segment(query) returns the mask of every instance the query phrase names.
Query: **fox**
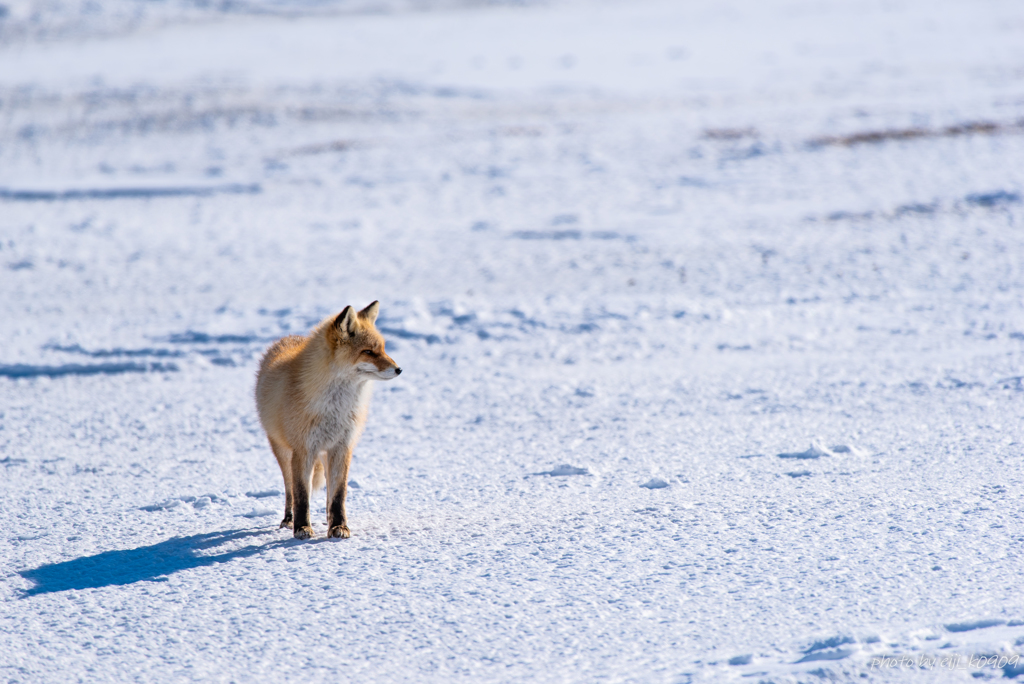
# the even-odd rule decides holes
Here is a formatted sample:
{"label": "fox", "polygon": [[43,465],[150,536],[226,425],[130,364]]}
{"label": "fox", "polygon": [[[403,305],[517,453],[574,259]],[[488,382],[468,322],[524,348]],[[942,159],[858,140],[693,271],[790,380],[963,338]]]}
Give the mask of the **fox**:
{"label": "fox", "polygon": [[403,371],[385,351],[385,339],[375,327],[380,305],[374,301],[357,313],[350,304],[338,314],[325,318],[306,336],[293,335],[277,340],[264,352],[257,375],[255,393],[257,411],[272,451],[281,469],[286,492],[284,516],[280,528],[291,527],[296,539],[309,539],[315,535],[310,522],[309,493],[326,485],[328,538],[350,538],[345,502],[352,453],[366,423],[372,380],[392,380]]}

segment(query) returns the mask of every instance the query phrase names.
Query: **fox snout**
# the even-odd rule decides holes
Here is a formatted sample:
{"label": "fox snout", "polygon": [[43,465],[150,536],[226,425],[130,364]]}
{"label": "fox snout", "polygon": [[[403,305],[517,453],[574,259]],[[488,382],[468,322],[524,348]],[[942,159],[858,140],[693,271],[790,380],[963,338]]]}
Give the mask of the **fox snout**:
{"label": "fox snout", "polygon": [[356,365],[359,372],[383,380],[389,380],[401,374],[402,370],[391,358],[382,352],[375,352],[367,350],[361,355],[362,357]]}
{"label": "fox snout", "polygon": [[402,373],[402,368],[395,366],[393,366],[382,370],[376,369],[376,375],[380,378],[385,380],[389,380],[394,378]]}

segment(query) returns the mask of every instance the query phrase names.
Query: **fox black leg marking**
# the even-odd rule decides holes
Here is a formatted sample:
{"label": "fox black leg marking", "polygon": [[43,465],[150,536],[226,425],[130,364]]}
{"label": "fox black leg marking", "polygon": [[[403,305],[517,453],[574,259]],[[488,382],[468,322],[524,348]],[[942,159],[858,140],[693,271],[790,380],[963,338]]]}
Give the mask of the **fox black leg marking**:
{"label": "fox black leg marking", "polygon": [[346,488],[343,483],[338,489],[330,503],[329,524],[329,537],[344,538],[350,538],[350,532],[346,521],[344,500],[346,495]]}
{"label": "fox black leg marking", "polygon": [[292,528],[293,524],[293,498],[291,488],[289,487],[286,493],[285,509],[284,516],[280,524],[279,528]]}
{"label": "fox black leg marking", "polygon": [[328,456],[328,536],[334,538],[349,538],[351,533],[348,527],[345,508],[348,474],[352,454],[351,449],[344,447],[338,447],[329,451]]}
{"label": "fox black leg marking", "polygon": [[307,539],[313,536],[313,531],[310,523],[309,510],[309,493],[310,469],[306,452],[296,449],[293,455],[292,462],[292,510],[293,534],[296,539]]}

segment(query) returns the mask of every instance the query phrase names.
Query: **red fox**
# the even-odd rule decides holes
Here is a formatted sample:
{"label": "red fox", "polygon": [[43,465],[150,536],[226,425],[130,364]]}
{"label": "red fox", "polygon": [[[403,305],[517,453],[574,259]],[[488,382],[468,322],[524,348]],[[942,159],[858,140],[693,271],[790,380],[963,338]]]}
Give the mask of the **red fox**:
{"label": "red fox", "polygon": [[357,314],[351,306],[321,322],[306,337],[294,335],[282,338],[269,347],[261,362],[256,384],[256,404],[261,422],[282,472],[286,493],[285,513],[280,527],[293,527],[294,538],[307,539],[313,536],[309,510],[310,490],[327,485],[327,524],[329,537],[350,538],[345,509],[345,499],[352,452],[361,434],[367,415],[371,379],[391,380],[403,371],[384,351],[385,341],[374,325],[380,308],[376,300]]}

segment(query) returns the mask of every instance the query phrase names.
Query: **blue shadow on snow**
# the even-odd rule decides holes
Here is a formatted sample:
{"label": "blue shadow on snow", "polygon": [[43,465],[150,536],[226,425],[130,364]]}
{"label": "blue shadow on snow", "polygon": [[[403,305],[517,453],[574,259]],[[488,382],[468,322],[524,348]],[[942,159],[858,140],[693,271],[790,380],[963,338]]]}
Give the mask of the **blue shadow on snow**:
{"label": "blue shadow on snow", "polygon": [[234,530],[173,538],[153,545],[132,549],[110,551],[19,572],[21,576],[36,584],[24,592],[24,597],[76,589],[86,589],[133,584],[142,581],[154,581],[179,571],[208,566],[255,555],[265,550],[290,543],[291,539],[267,545],[256,544],[221,553],[202,553],[230,541],[271,534],[277,530]]}

